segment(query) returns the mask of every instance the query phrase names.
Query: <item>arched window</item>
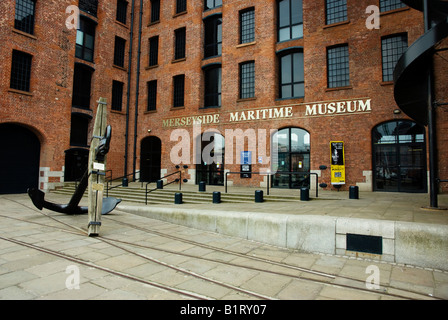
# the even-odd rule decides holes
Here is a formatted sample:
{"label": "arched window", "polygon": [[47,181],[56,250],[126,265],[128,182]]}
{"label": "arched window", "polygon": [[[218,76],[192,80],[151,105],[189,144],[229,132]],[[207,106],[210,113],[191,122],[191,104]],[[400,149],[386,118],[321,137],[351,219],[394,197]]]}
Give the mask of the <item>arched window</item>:
{"label": "arched window", "polygon": [[375,127],[372,131],[373,169],[374,185],[372,190],[377,191],[406,192],[427,192],[427,176],[426,155],[425,128],[412,121],[406,120],[397,120],[383,123]]}

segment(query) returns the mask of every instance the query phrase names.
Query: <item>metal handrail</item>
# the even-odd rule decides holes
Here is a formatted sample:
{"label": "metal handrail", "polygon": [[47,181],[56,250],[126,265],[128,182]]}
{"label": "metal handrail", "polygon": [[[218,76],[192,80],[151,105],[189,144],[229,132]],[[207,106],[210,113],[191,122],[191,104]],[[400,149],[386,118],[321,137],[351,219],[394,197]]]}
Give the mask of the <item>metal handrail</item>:
{"label": "metal handrail", "polygon": [[318,175],[317,173],[307,172],[277,172],[273,173],[259,172],[226,172],[225,175],[225,193],[227,193],[227,178],[228,174],[252,174],[267,175],[268,179],[267,180],[267,195],[269,195],[271,175],[277,174],[298,175],[316,175],[316,197],[318,197]]}
{"label": "metal handrail", "polygon": [[[165,184],[162,186],[166,186],[176,182],[179,182],[179,190],[181,190],[182,180],[182,172],[180,171],[176,171],[176,172],[166,175],[160,178],[159,180],[162,180],[173,175],[178,174],[179,174],[179,178]],[[151,181],[147,183],[145,189],[145,205],[147,205],[148,199],[148,194],[153,191],[158,190],[158,188],[156,188],[148,190],[148,185],[154,181]]]}
{"label": "metal handrail", "polygon": [[[108,197],[108,191],[115,188],[122,186],[123,186],[123,179],[128,177],[129,176],[133,175],[137,172],[133,173],[132,173],[113,179],[107,180],[106,183],[106,197]],[[109,187],[109,182],[111,185],[113,181],[120,180],[121,178],[121,184],[117,184],[119,185]],[[113,171],[111,170],[110,170],[108,171]]]}

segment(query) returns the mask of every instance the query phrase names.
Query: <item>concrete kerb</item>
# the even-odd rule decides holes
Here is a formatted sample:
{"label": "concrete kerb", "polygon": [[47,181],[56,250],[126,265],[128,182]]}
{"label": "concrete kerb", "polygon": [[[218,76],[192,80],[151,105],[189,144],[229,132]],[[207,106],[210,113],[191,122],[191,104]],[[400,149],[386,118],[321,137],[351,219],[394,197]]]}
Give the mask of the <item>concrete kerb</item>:
{"label": "concrete kerb", "polygon": [[[280,247],[314,253],[331,254],[356,257],[443,270],[448,270],[448,226],[442,225],[367,219],[312,215],[296,215],[210,210],[202,210],[179,208],[132,206],[133,205],[119,205],[118,209],[122,211],[189,227],[268,244]],[[346,237],[348,233],[382,237],[383,245],[383,255],[349,251],[346,247]]]}

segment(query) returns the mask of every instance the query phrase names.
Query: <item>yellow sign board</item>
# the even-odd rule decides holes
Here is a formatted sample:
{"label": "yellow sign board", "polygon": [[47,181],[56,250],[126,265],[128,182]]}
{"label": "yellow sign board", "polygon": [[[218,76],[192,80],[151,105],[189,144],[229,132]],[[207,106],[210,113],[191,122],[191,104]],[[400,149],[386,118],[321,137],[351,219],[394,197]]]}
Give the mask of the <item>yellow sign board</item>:
{"label": "yellow sign board", "polygon": [[330,141],[331,163],[331,185],[341,185],[345,184],[345,164],[344,145],[344,141]]}

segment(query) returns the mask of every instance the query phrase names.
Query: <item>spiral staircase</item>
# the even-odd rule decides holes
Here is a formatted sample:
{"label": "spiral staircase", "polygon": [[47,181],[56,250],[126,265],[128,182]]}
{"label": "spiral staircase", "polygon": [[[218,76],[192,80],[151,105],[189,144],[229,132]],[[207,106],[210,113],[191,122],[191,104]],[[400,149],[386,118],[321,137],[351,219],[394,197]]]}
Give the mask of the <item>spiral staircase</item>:
{"label": "spiral staircase", "polygon": [[442,180],[438,177],[437,162],[437,143],[436,118],[435,107],[443,103],[436,102],[434,94],[433,56],[439,50],[437,47],[444,39],[448,37],[448,1],[436,0],[402,0],[406,5],[423,13],[424,19],[425,33],[410,46],[404,53],[398,61],[394,71],[394,95],[396,103],[403,112],[418,123],[428,127],[429,161],[429,180],[430,208],[438,209],[438,191],[440,181],[448,182],[448,180]]}

